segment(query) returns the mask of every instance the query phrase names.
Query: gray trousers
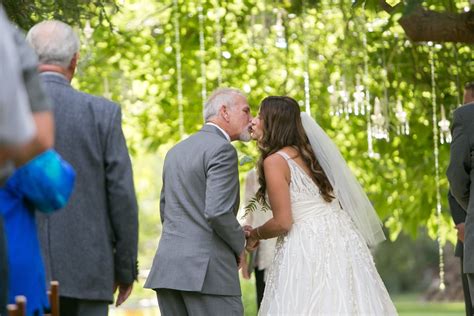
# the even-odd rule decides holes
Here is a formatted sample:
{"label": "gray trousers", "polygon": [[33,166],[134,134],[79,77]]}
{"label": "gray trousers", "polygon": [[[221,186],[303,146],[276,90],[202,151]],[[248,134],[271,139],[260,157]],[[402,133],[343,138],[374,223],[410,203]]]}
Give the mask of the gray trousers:
{"label": "gray trousers", "polygon": [[197,292],[192,292],[169,289],[155,289],[161,314],[163,316],[211,316],[215,315],[238,316],[243,316],[243,306],[241,296],[210,295]]}
{"label": "gray trousers", "polygon": [[471,300],[471,302],[474,302],[474,273],[466,273],[467,279],[468,279],[469,289]]}

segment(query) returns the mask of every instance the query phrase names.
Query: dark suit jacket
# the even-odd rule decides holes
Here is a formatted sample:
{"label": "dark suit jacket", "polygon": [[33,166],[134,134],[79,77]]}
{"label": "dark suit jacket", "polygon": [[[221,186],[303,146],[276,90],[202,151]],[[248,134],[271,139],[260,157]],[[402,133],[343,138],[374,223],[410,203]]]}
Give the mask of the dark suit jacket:
{"label": "dark suit jacket", "polygon": [[[174,146],[166,156],[163,169],[163,183],[160,210],[163,227],[161,238],[145,288],[163,288],[217,295],[241,295],[236,257],[244,250],[245,239],[243,231],[236,218],[239,202],[238,160],[236,150],[219,130],[215,126],[205,125],[201,130]],[[208,311],[210,315],[219,315],[219,311]]]}
{"label": "dark suit jacket", "polygon": [[454,112],[453,117],[452,131],[453,139],[451,144],[450,161],[447,172],[447,176],[450,184],[450,190],[452,194],[461,207],[466,211],[465,226],[464,253],[463,265],[465,273],[474,273],[474,199],[470,199],[470,196],[474,196],[474,109],[474,103],[470,103],[459,108]]}
{"label": "dark suit jacket", "polygon": [[[448,191],[448,200],[451,212],[452,217],[455,224],[457,225],[465,222],[466,214],[466,212],[459,204],[455,199],[450,191]],[[460,257],[464,256],[463,255],[463,244],[464,243],[459,240],[458,240],[456,245],[455,252],[455,256]]]}
{"label": "dark suit jacket", "polygon": [[47,73],[41,75],[47,92],[53,101],[55,121],[55,149],[73,166],[77,173],[75,188],[69,201],[65,208],[49,216],[39,214],[38,221],[39,235],[44,257],[48,277],[60,282],[60,295],[74,298],[113,301],[112,293],[114,282],[131,283],[137,278],[138,211],[133,182],[131,163],[121,126],[121,110],[117,105],[105,99],[76,91],[64,77]]}

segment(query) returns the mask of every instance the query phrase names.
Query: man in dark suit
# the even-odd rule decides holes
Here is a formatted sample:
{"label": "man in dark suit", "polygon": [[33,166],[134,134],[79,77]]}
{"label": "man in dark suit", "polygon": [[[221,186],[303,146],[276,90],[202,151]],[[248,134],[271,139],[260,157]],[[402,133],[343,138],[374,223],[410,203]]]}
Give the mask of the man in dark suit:
{"label": "man in dark suit", "polygon": [[464,295],[466,316],[471,316],[473,311],[469,288],[468,284],[467,275],[463,271],[463,263],[464,243],[463,245],[464,237],[464,233],[466,213],[464,209],[462,208],[449,191],[448,194],[448,200],[451,212],[455,225],[457,232],[458,239],[455,250],[455,256],[460,258],[461,268],[461,275]]}
{"label": "man in dark suit", "polygon": [[463,280],[463,286],[465,297],[466,311],[466,315],[473,315],[473,310],[472,306],[474,290],[474,199],[470,201],[470,195],[474,196],[471,174],[474,170],[473,160],[474,148],[474,81],[465,85],[464,102],[464,106],[460,107],[454,112],[452,129],[453,139],[451,146],[451,158],[447,173],[451,188],[448,197],[451,210],[458,232],[458,241],[455,254],[461,257],[462,263],[461,269]]}
{"label": "man in dark suit", "polygon": [[236,140],[250,140],[249,129],[251,119],[250,110],[246,97],[239,90],[229,89],[217,89],[205,104],[204,114],[206,123],[202,129],[176,145],[166,154],[163,170],[163,185],[161,193],[160,211],[163,228],[159,245],[145,287],[156,290],[161,313],[165,316],[206,315],[243,315],[238,268],[243,253],[245,241],[244,232],[236,218],[239,202],[239,185],[237,152],[230,142]]}
{"label": "man in dark suit", "polygon": [[116,305],[120,305],[130,295],[133,283],[137,275],[138,212],[133,182],[131,163],[121,126],[121,111],[119,106],[108,100],[80,92],[74,89],[70,83],[75,71],[78,58],[79,43],[78,38],[70,26],[58,21],[45,21],[34,26],[27,35],[27,40],[39,56],[39,67],[46,91],[53,100],[56,131],[55,142],[55,149],[73,166],[77,173],[75,188],[67,206],[62,210],[50,216],[38,216],[38,229],[48,277],[59,281],[61,314],[65,316],[84,315],[91,316],[108,314],[108,304],[113,302],[113,293],[118,288],[119,292]]}

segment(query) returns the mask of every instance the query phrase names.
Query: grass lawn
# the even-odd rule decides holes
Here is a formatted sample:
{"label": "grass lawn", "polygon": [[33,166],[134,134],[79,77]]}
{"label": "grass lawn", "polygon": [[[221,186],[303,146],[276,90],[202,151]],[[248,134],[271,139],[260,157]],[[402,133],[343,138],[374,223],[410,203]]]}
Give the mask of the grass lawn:
{"label": "grass lawn", "polygon": [[424,302],[419,299],[419,295],[415,294],[406,294],[404,295],[398,295],[393,297],[397,310],[400,316],[426,316],[430,315],[449,316],[465,316],[464,302]]}
{"label": "grass lawn", "polygon": [[[398,312],[400,316],[464,316],[464,302],[435,303],[422,301],[419,294],[404,294],[402,295],[395,295],[392,297],[395,303]],[[156,316],[160,315],[156,304],[156,297],[153,291],[148,290],[144,290],[141,286],[137,286],[131,298],[121,307],[117,309],[111,309],[109,315],[114,316]],[[245,316],[253,316],[257,315],[257,311],[255,291],[255,282],[253,278],[250,280],[241,280],[243,296],[242,296],[245,312]],[[149,307],[139,307],[144,300],[148,300]]]}
{"label": "grass lawn", "polygon": [[[396,306],[396,308],[400,316],[464,316],[465,314],[463,302],[445,302],[441,303],[435,302],[425,302],[421,300],[419,294],[404,294],[402,295],[396,295],[392,297]],[[245,310],[245,316],[254,316],[258,313],[256,312],[255,289],[255,284],[253,279],[249,280],[241,280],[243,295],[243,299]]]}

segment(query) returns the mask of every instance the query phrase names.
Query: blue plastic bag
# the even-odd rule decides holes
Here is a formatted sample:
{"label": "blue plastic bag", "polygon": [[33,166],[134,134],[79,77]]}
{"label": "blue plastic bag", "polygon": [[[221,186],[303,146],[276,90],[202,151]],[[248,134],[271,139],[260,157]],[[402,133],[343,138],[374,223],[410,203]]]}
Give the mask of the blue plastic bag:
{"label": "blue plastic bag", "polygon": [[37,156],[27,163],[16,170],[12,176],[6,182],[4,189],[16,195],[26,199],[30,203],[38,210],[43,212],[48,213],[61,208],[65,206],[73,190],[75,178],[75,172],[71,165],[61,158],[61,157],[55,150],[49,150]]}

